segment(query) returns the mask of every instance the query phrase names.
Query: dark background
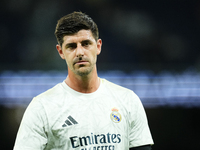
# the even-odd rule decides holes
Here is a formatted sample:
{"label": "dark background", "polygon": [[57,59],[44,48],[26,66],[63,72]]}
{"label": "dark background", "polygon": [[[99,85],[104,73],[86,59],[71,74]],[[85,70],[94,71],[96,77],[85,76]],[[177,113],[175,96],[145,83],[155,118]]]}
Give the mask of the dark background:
{"label": "dark background", "polygon": [[[200,1],[196,0],[155,0],[153,1],[145,0],[56,0],[0,0],[0,76],[6,72],[11,71],[11,76],[22,71],[31,72],[36,70],[45,71],[53,70],[62,71],[67,68],[65,62],[60,59],[55,47],[56,43],[56,39],[54,35],[55,26],[58,19],[65,15],[74,11],[80,11],[84,12],[92,17],[99,27],[100,37],[103,41],[102,53],[98,58],[98,69],[103,72],[107,72],[113,70],[119,70],[127,74],[136,71],[150,71],[155,76],[159,76],[161,73],[166,72],[175,76],[182,74],[187,70],[191,70],[195,73],[195,77],[200,75],[200,44],[199,40],[200,30]],[[199,120],[200,112],[199,106],[191,105],[188,108],[187,104],[175,106],[167,105],[157,105],[153,107],[145,106],[152,134],[155,143],[153,150],[166,150],[170,149],[179,150],[186,150],[199,149],[200,145],[199,143],[200,124]],[[0,125],[1,129],[0,134],[0,150],[12,150],[16,135],[21,118],[27,103],[21,103],[17,106],[3,105],[10,100],[5,97],[1,97],[0,102]],[[200,93],[200,82],[197,81],[195,90]],[[1,79],[0,91],[4,84],[5,77]],[[200,97],[197,95],[193,101],[199,103]],[[0,95],[5,95],[1,91]],[[189,98],[183,101],[189,101]]]}

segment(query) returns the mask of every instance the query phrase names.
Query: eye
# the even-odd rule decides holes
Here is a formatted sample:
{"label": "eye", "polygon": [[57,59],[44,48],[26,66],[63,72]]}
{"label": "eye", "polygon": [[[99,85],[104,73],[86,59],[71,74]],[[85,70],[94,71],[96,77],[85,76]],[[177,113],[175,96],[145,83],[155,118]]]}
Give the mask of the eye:
{"label": "eye", "polygon": [[67,49],[72,50],[76,48],[78,46],[74,43],[70,43],[72,44],[68,44],[66,47]]}
{"label": "eye", "polygon": [[92,43],[91,42],[87,40],[82,42],[82,46],[88,46]]}

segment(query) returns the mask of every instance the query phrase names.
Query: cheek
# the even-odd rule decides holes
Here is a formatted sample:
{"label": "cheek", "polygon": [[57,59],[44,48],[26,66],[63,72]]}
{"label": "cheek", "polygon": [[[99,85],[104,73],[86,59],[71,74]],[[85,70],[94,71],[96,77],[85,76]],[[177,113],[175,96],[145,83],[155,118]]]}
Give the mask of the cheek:
{"label": "cheek", "polygon": [[64,56],[66,61],[71,62],[69,61],[73,60],[74,56],[73,52],[69,53],[70,52],[65,52]]}
{"label": "cheek", "polygon": [[69,56],[65,54],[64,57],[65,60],[68,66],[70,63],[70,57]]}
{"label": "cheek", "polygon": [[98,50],[93,50],[91,53],[91,56],[92,54],[94,58],[95,57],[98,55]]}
{"label": "cheek", "polygon": [[95,54],[91,54],[93,55],[91,56],[93,61],[93,63],[95,63],[97,59],[97,53],[93,53]]}

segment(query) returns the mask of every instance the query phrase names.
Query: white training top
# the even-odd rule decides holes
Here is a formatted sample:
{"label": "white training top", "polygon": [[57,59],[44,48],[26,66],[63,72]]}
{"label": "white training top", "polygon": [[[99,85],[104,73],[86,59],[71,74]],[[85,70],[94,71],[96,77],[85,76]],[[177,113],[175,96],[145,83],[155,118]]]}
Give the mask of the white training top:
{"label": "white training top", "polygon": [[149,129],[145,112],[141,102],[137,95],[132,91],[112,83],[104,79],[101,79],[101,84],[97,91],[88,94],[80,93],[70,88],[64,81],[58,84],[54,87],[34,98],[27,108],[24,114],[17,136],[14,148],[14,150],[129,150],[130,147],[135,147],[154,143]]}

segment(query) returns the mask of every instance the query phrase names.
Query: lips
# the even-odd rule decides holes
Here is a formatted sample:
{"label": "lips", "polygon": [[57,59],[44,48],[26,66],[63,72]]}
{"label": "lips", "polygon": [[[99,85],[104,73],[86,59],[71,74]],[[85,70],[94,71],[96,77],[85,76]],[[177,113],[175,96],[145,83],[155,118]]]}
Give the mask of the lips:
{"label": "lips", "polygon": [[74,59],[74,61],[73,65],[79,64],[77,65],[83,65],[89,62],[90,61],[86,58],[80,57],[78,59],[78,57]]}
{"label": "lips", "polygon": [[88,62],[86,61],[80,61],[76,62],[76,64],[83,64]]}
{"label": "lips", "polygon": [[74,66],[75,64],[82,65],[83,65],[89,61],[83,60],[78,60],[80,61],[75,61]]}

